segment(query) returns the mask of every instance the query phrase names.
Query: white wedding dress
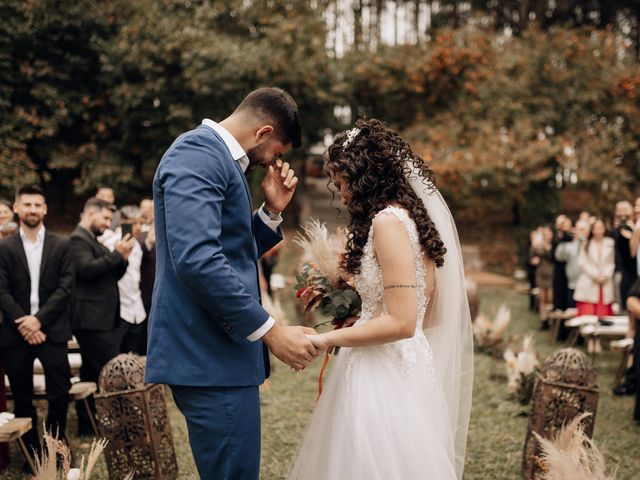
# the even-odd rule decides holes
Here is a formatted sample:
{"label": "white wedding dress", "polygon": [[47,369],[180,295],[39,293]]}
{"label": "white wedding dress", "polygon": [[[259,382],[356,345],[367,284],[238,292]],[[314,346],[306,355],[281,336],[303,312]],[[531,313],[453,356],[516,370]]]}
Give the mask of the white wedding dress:
{"label": "white wedding dress", "polygon": [[[415,261],[418,307],[415,333],[412,338],[377,346],[341,348],[334,361],[325,386],[309,425],[289,477],[294,480],[410,480],[417,479],[440,480],[456,479],[454,440],[447,403],[441,385],[437,380],[433,352],[422,329],[429,301],[426,292],[426,273],[415,224],[404,210],[396,207],[387,207],[377,215],[393,214],[407,227]],[[363,252],[360,272],[356,277],[356,288],[362,298],[362,314],[353,329],[385,313],[383,278],[373,251],[373,226]]]}

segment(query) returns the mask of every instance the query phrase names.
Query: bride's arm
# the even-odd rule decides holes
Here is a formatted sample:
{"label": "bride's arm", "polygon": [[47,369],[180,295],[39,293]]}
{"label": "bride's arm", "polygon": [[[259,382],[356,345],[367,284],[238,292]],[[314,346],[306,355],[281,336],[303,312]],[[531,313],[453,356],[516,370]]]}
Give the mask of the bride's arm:
{"label": "bride's arm", "polygon": [[405,225],[395,216],[391,214],[377,216],[373,223],[374,233],[374,250],[381,268],[385,289],[385,301],[388,308],[388,314],[377,317],[366,323],[354,327],[336,330],[318,335],[309,336],[312,342],[323,349],[332,346],[342,346],[347,347],[377,345],[412,337],[415,332],[417,317],[417,302],[416,271],[410,240]]}

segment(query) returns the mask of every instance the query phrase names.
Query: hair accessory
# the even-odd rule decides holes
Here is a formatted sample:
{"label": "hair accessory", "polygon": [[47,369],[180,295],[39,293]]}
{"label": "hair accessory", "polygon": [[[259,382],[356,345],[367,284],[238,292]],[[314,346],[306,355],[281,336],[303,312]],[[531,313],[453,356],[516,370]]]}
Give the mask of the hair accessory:
{"label": "hair accessory", "polygon": [[346,140],[342,143],[342,148],[347,148],[353,141],[358,135],[361,131],[361,130],[362,129],[355,127],[347,131],[347,136]]}

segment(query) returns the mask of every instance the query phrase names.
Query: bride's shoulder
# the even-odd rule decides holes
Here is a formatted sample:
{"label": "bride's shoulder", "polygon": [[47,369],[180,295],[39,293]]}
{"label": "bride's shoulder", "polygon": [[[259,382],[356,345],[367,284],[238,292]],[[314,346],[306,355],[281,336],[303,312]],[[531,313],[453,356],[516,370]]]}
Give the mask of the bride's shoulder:
{"label": "bride's shoulder", "polygon": [[389,206],[376,214],[372,222],[372,232],[375,239],[381,239],[381,237],[397,241],[402,241],[407,235],[407,230],[409,217],[405,210],[399,207]]}

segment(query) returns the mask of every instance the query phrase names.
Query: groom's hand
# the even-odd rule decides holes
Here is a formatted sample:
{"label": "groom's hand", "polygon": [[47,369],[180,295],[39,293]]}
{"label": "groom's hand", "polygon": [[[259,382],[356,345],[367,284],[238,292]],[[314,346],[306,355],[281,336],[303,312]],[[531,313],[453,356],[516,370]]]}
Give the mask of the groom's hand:
{"label": "groom's hand", "polygon": [[277,358],[296,370],[301,370],[307,367],[319,353],[317,349],[304,334],[312,330],[304,327],[290,326],[284,326],[276,324],[263,336],[263,340],[270,350]]}
{"label": "groom's hand", "polygon": [[289,163],[279,159],[267,168],[267,173],[261,185],[263,190],[265,201],[265,205],[269,211],[281,213],[290,202],[292,198],[298,183],[298,179],[295,174]]}

